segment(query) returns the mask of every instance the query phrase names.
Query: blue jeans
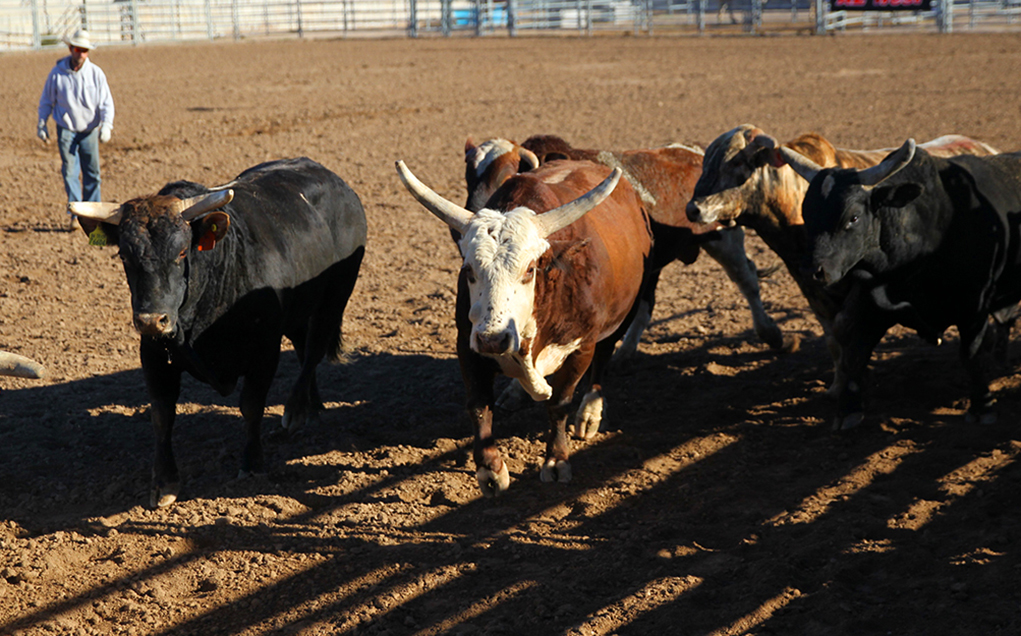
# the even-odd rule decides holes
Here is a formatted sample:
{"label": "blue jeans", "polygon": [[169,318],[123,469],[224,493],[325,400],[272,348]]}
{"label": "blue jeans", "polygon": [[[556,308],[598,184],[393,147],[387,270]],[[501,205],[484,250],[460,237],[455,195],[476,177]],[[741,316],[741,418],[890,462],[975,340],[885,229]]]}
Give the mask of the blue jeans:
{"label": "blue jeans", "polygon": [[100,184],[99,131],[98,127],[86,132],[76,133],[58,126],[57,133],[58,146],[62,162],[62,174],[68,201],[101,201]]}

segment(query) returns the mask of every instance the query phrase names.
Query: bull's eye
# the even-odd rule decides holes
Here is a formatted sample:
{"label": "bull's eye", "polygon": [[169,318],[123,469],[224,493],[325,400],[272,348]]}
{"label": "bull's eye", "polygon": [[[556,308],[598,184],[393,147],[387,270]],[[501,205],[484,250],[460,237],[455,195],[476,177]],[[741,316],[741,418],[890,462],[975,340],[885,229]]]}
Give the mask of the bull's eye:
{"label": "bull's eye", "polygon": [[474,284],[476,281],[476,277],[473,268],[470,266],[465,266],[465,273],[467,281],[471,284]]}
{"label": "bull's eye", "polygon": [[188,253],[188,249],[186,247],[184,250],[183,248],[175,261],[179,263],[185,259]]}
{"label": "bull's eye", "polygon": [[536,269],[534,263],[528,267],[528,268],[522,279],[522,284],[530,284],[534,279]]}
{"label": "bull's eye", "polygon": [[856,215],[852,215],[848,221],[846,225],[846,228],[850,229],[852,226],[856,225],[859,219],[860,218]]}

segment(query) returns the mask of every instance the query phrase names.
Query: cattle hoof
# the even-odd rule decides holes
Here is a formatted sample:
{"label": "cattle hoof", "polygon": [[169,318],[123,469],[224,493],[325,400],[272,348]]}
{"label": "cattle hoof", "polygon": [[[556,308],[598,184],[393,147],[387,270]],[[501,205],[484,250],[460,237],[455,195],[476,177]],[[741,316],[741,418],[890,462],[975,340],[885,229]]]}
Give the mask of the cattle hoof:
{"label": "cattle hoof", "polygon": [[293,432],[303,427],[306,422],[307,417],[304,415],[295,416],[291,411],[285,411],[285,412],[281,420],[281,425],[284,430],[291,432]]}
{"label": "cattle hoof", "polygon": [[496,406],[507,411],[516,411],[526,407],[532,400],[528,394],[521,385],[519,381],[515,379],[509,384],[496,401]]}
{"label": "cattle hoof", "polygon": [[598,432],[600,428],[603,410],[604,401],[600,393],[594,391],[587,394],[584,399],[576,414],[573,429],[574,436],[579,439],[592,439]]}
{"label": "cattle hoof", "polygon": [[477,470],[476,477],[479,485],[485,497],[491,497],[498,496],[504,492],[509,488],[510,481],[509,470],[504,462],[499,472],[495,472],[488,468],[481,468]]}
{"label": "cattle hoof", "polygon": [[801,337],[796,334],[782,337],[779,347],[775,347],[771,344],[771,348],[778,353],[787,354],[795,353],[800,349]]}
{"label": "cattle hoof", "polygon": [[969,411],[964,418],[968,424],[991,425],[996,424],[998,419],[996,412],[985,412],[978,414],[973,413]]}
{"label": "cattle hoof", "polygon": [[856,412],[843,416],[838,416],[835,420],[833,426],[833,430],[836,431],[848,430],[857,427],[864,419],[864,414],[861,412]]}
{"label": "cattle hoof", "polygon": [[176,502],[179,491],[179,484],[167,484],[163,489],[157,486],[153,487],[150,494],[150,507],[155,509],[167,507]]}
{"label": "cattle hoof", "polygon": [[571,481],[572,477],[572,470],[569,462],[565,460],[557,460],[550,458],[545,463],[540,473],[540,478],[542,482],[547,483],[559,482],[560,483],[567,483]]}

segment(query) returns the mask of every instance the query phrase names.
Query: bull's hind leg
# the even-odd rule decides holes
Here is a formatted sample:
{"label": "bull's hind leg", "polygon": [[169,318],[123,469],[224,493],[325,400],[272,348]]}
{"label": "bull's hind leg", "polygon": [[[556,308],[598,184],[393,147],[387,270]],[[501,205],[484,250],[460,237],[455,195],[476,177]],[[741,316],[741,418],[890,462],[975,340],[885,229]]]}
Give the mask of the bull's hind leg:
{"label": "bull's hind leg", "polygon": [[604,401],[602,389],[602,381],[612,355],[614,342],[611,337],[600,342],[596,345],[589,372],[591,379],[591,385],[583,398],[580,406],[576,413],[571,431],[576,439],[591,439],[597,434],[601,426],[604,409]]}
{"label": "bull's hind leg", "polygon": [[991,354],[995,344],[995,333],[989,336],[996,327],[990,327],[986,318],[971,325],[959,327],[961,341],[960,348],[960,358],[969,375],[971,391],[970,404],[966,418],[970,422],[977,422],[983,424],[994,424],[997,420],[997,413],[992,409],[995,402],[990,388],[988,371],[991,361]]}
{"label": "bull's hind leg", "polygon": [[707,254],[719,263],[744,296],[752,315],[754,329],[757,335],[773,350],[780,350],[793,346],[792,342],[785,343],[782,332],[771,317],[765,311],[761,297],[757,270],[754,264],[747,256],[744,245],[744,231],[740,228],[730,228],[719,232],[719,240],[707,240],[701,245]]}
{"label": "bull's hind leg", "polygon": [[[595,346],[587,345],[570,355],[561,367],[549,379],[554,392],[547,404],[547,408],[550,424],[546,453],[540,477],[543,482],[569,482],[572,478],[572,469],[569,461],[570,451],[570,444],[567,433],[567,424],[571,403],[578,384],[592,362],[596,350]],[[609,346],[602,349],[603,363],[607,361],[612,352],[613,341],[608,339]],[[601,395],[601,388],[594,381],[593,390]],[[600,412],[602,400],[598,399]],[[598,431],[598,421],[595,426]]]}
{"label": "bull's hind leg", "polygon": [[318,307],[309,318],[306,329],[288,336],[294,344],[301,366],[301,370],[286,404],[281,426],[288,430],[297,430],[324,408],[318,389],[316,378],[316,368],[325,356],[335,363],[341,359],[342,338],[341,333],[343,313],[354,288],[364,250],[360,249],[354,254],[321,274],[328,280]]}
{"label": "bull's hind leg", "polygon": [[629,324],[626,332],[612,356],[612,363],[617,366],[625,363],[636,354],[641,338],[651,321],[651,317],[655,304],[655,294],[661,269],[650,273],[648,278],[643,285],[643,291],[637,305],[637,309]]}
{"label": "bull's hind leg", "polygon": [[246,439],[238,477],[245,477],[251,474],[264,472],[264,459],[261,438],[261,425],[264,414],[266,400],[279,360],[279,342],[276,347],[271,348],[258,358],[262,363],[256,368],[251,370],[245,375],[241,392],[240,409],[246,425]]}

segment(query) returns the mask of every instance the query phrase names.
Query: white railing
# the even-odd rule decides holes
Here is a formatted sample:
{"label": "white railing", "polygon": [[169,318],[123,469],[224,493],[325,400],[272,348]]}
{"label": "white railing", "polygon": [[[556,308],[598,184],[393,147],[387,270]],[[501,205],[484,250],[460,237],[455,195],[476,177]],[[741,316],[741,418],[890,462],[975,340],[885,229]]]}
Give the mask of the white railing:
{"label": "white railing", "polygon": [[60,46],[62,36],[83,26],[100,45],[281,36],[307,37],[322,33],[347,35],[406,34],[410,36],[510,34],[556,31],[589,35],[600,30],[649,34],[667,32],[702,34],[718,32],[759,33],[790,28],[803,34],[894,27],[947,31],[989,28],[1021,29],[1021,0],[933,0],[932,12],[830,12],[825,0],[181,0],[0,0],[0,51]]}

